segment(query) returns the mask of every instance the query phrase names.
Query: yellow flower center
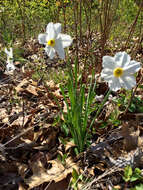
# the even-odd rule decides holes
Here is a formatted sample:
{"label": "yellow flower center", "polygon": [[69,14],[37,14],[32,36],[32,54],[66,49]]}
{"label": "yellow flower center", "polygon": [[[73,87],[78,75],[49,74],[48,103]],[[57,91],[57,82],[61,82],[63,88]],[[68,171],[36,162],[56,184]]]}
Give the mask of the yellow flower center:
{"label": "yellow flower center", "polygon": [[115,77],[121,77],[123,74],[123,69],[119,67],[118,67],[114,69],[113,73]]}
{"label": "yellow flower center", "polygon": [[48,41],[47,44],[48,45],[52,47],[56,46],[55,45],[55,41],[56,40],[52,39]]}

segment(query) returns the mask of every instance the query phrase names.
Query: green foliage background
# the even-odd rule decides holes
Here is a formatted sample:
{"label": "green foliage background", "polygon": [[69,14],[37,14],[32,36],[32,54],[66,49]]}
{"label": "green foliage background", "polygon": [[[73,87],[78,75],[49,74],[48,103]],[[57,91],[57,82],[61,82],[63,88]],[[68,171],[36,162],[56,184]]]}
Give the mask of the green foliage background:
{"label": "green foliage background", "polygon": [[[0,0],[0,42],[4,43],[5,45],[11,41],[15,41],[17,38],[24,39],[24,40],[31,37],[37,37],[38,33],[44,31],[47,24],[52,21],[55,22],[60,22],[64,24],[64,30],[65,30],[71,33],[74,31],[75,18],[76,16],[77,24],[79,26],[79,19],[77,14],[81,10],[78,6],[77,13],[76,11],[77,5],[82,7],[82,31],[86,32],[90,26],[90,30],[97,32],[100,32],[100,15],[103,10],[101,0],[67,0],[22,0]],[[119,0],[119,5],[116,10],[116,15],[114,15],[113,22],[111,34],[110,39],[113,40],[118,37],[122,36],[126,38],[129,28],[136,16],[137,12],[139,8],[134,0]],[[113,0],[110,0],[112,4],[111,11],[116,7],[117,1]],[[140,25],[142,18],[141,14],[138,20],[137,26]],[[136,36],[138,33],[138,28],[136,28]],[[78,33],[79,35],[80,26],[78,28]]]}

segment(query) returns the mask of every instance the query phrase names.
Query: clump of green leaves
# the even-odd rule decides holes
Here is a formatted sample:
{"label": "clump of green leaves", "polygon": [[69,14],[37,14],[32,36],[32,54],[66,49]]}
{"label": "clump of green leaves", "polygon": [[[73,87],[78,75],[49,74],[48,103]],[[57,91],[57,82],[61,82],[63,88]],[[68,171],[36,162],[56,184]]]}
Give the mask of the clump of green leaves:
{"label": "clump of green leaves", "polygon": [[68,74],[69,74],[69,78],[67,83],[66,88],[61,87],[61,91],[65,101],[67,108],[67,113],[63,113],[64,119],[63,127],[67,134],[69,131],[73,139],[76,146],[77,146],[78,152],[82,152],[88,145],[89,133],[88,122],[91,111],[91,108],[93,104],[95,96],[95,84],[96,83],[92,84],[92,78],[89,86],[88,89],[87,89],[85,84],[82,83],[81,76],[78,77],[77,67],[77,63],[76,62],[73,72],[70,66],[70,68]]}
{"label": "clump of green leaves", "polygon": [[124,170],[124,174],[123,178],[125,182],[133,182],[138,180],[142,180],[143,178],[142,174],[141,176],[141,170],[139,168],[135,168],[134,171],[131,166],[127,165],[129,166],[126,166]]}
{"label": "clump of green leaves", "polygon": [[136,185],[133,189],[132,187],[131,190],[143,190],[143,184],[138,184],[140,185]]}
{"label": "clump of green leaves", "polygon": [[[135,112],[139,113],[143,113],[143,102],[142,98],[136,96],[135,95],[132,99],[131,103],[128,109],[130,112],[135,113]],[[128,90],[127,93],[123,94],[124,93],[121,93],[118,99],[114,100],[114,101],[117,105],[121,111],[124,111],[128,105],[129,102],[131,97],[131,92],[130,94]]]}

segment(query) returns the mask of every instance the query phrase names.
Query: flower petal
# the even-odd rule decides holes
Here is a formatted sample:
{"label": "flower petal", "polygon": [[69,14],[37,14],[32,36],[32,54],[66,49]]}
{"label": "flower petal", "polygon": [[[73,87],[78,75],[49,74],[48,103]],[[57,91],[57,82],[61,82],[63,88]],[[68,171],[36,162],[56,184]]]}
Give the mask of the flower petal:
{"label": "flower petal", "polygon": [[55,30],[58,36],[59,33],[61,33],[61,24],[59,23],[55,23],[54,26]]}
{"label": "flower petal", "polygon": [[13,58],[13,50],[14,49],[10,48],[9,56],[12,60]]}
{"label": "flower petal", "polygon": [[54,47],[58,54],[61,59],[65,59],[65,55],[64,48],[63,49],[61,38],[60,38],[56,40],[55,47]]}
{"label": "flower petal", "polygon": [[114,58],[110,56],[103,56],[103,64],[102,62],[103,68],[109,68],[113,70],[115,66]]}
{"label": "flower petal", "polygon": [[56,34],[55,28],[53,22],[51,22],[47,25],[46,32],[48,35],[48,39],[46,40],[55,39],[57,36],[57,32]]}
{"label": "flower petal", "polygon": [[124,68],[124,74],[126,75],[133,74],[139,71],[141,67],[140,63],[133,60],[133,61],[130,62],[130,66],[129,64],[128,66]]}
{"label": "flower petal", "polygon": [[40,44],[46,44],[46,39],[48,35],[46,34],[39,34],[38,36],[38,40]]}
{"label": "flower petal", "polygon": [[134,76],[124,76],[120,78],[121,84],[122,82],[122,87],[124,87],[126,89],[132,89],[135,85],[136,87],[136,80]]}
{"label": "flower petal", "polygon": [[50,58],[51,59],[53,59],[55,55],[55,49],[51,47],[48,46],[48,48],[46,45],[45,50],[45,51]]}
{"label": "flower petal", "polygon": [[109,87],[112,91],[116,91],[120,89],[121,88],[121,84],[120,83],[119,78],[113,77],[111,81],[108,82],[109,86]]}
{"label": "flower petal", "polygon": [[71,36],[64,34],[60,34],[59,33],[58,38],[61,38],[62,42],[63,48],[70,46],[73,40],[72,40]]}
{"label": "flower petal", "polygon": [[101,78],[104,78],[105,81],[108,81],[110,77],[111,79],[113,76],[113,71],[107,68],[106,68],[102,70],[101,74]]}
{"label": "flower petal", "polygon": [[7,48],[5,48],[5,52],[9,57],[9,50],[8,52]]}
{"label": "flower petal", "polygon": [[113,70],[109,68],[104,68],[101,73],[105,73],[109,75],[113,74]]}
{"label": "flower petal", "polygon": [[7,55],[7,57],[13,59],[13,49],[11,47],[9,52],[7,48],[5,48],[5,52]]}
{"label": "flower petal", "polygon": [[15,67],[13,63],[9,63],[6,65],[6,69],[9,73],[9,71],[14,71],[15,69]]}
{"label": "flower petal", "polygon": [[110,75],[104,75],[100,77],[103,78],[106,82],[110,82],[110,80],[112,80],[114,76]]}
{"label": "flower petal", "polygon": [[118,67],[122,67],[122,68],[128,65],[129,65],[131,59],[129,55],[125,52],[119,52],[115,54],[114,59],[115,57],[116,66]]}
{"label": "flower petal", "polygon": [[48,35],[49,29],[51,26],[52,25],[54,25],[53,22],[52,22],[48,23],[48,24],[46,28],[46,32]]}

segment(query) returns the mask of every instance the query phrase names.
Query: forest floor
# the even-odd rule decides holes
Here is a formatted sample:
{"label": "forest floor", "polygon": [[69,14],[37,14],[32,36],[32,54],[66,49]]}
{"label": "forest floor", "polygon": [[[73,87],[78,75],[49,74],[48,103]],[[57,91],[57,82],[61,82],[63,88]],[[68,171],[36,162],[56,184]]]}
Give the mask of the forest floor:
{"label": "forest floor", "polygon": [[[140,101],[135,103],[135,108],[132,112],[128,110],[125,113],[124,103],[119,107],[118,118],[114,119],[110,117],[116,106],[114,100],[120,97],[119,93],[125,94],[124,89],[118,93],[113,93],[111,97],[106,103],[98,119],[94,124],[95,134],[93,130],[92,144],[84,152],[76,156],[73,150],[75,146],[72,142],[63,143],[62,139],[66,139],[60,127],[59,117],[63,119],[60,113],[60,106],[66,113],[66,108],[63,97],[60,91],[59,82],[52,81],[52,75],[63,76],[62,72],[66,69],[66,63],[59,63],[56,59],[50,62],[46,57],[40,61],[43,54],[37,41],[33,40],[29,43],[25,44],[23,58],[29,61],[23,64],[19,61],[15,61],[16,69],[13,74],[9,74],[1,69],[0,82],[0,172],[0,189],[5,190],[58,190],[75,189],[93,190],[130,189],[136,186],[143,190],[142,179],[138,178],[134,182],[129,181],[125,182],[123,178],[125,167],[129,165],[133,168],[133,172],[137,168],[143,169],[143,113],[138,108],[143,108],[143,89],[139,87],[135,90],[135,97],[138,97]],[[107,83],[101,82],[99,77],[97,84],[97,101],[100,105],[108,88]],[[143,81],[143,72],[141,69],[137,77],[137,81],[142,87]],[[82,60],[80,60],[84,54],[84,48],[79,48],[79,59],[82,66]],[[101,66],[100,51],[96,48],[95,53],[96,57],[99,57],[99,63]],[[143,55],[143,48],[137,54],[137,59],[140,61]],[[89,73],[83,72],[83,82],[86,82]],[[74,174],[79,176],[75,180],[75,188],[73,184]],[[71,48],[69,53],[72,54],[75,50]],[[51,77],[45,79],[45,73]],[[121,123],[116,125],[116,120]],[[108,52],[109,56],[112,53]],[[97,74],[99,73],[97,68]]]}

